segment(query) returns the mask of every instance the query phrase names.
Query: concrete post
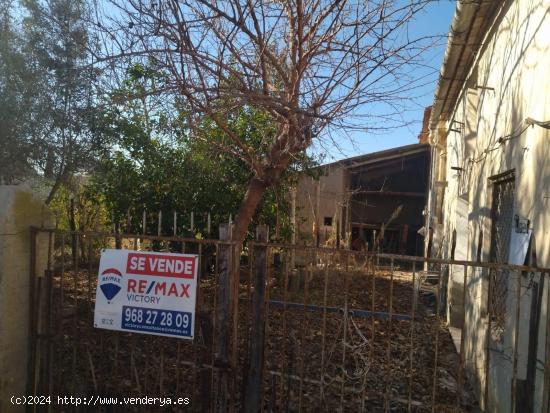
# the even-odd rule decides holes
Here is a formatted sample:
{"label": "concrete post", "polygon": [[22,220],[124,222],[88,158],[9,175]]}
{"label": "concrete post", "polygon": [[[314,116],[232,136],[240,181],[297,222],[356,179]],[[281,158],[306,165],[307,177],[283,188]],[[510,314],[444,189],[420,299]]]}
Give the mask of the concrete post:
{"label": "concrete post", "polygon": [[[0,412],[23,412],[26,406],[14,406],[10,401],[11,396],[22,396],[26,395],[27,377],[27,367],[29,355],[29,312],[31,247],[31,226],[42,227],[53,227],[53,216],[40,199],[34,196],[30,189],[23,186],[0,186]],[[43,277],[47,265],[48,243],[48,234],[44,233],[37,236],[36,251],[36,276]]]}

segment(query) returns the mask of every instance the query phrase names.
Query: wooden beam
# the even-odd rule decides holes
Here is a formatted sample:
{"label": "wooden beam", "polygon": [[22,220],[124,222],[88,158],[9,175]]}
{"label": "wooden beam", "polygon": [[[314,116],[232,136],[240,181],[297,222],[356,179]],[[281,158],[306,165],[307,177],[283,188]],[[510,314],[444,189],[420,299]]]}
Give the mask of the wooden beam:
{"label": "wooden beam", "polygon": [[371,229],[379,229],[381,225],[382,224],[368,223],[353,222],[351,223],[352,227],[357,227]]}

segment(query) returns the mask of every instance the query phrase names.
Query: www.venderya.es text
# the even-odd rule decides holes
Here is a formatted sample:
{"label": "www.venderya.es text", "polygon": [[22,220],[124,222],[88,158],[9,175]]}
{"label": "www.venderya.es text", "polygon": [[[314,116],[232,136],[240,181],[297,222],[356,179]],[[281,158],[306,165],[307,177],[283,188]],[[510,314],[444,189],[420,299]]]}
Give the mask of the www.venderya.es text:
{"label": "www.venderya.es text", "polygon": [[139,405],[170,406],[179,405],[184,406],[190,404],[190,399],[187,397],[117,397],[101,396],[97,395],[77,397],[75,396],[54,396],[44,395],[40,396],[37,395],[33,396],[11,396],[10,402],[14,405],[70,405],[79,406],[122,405]]}

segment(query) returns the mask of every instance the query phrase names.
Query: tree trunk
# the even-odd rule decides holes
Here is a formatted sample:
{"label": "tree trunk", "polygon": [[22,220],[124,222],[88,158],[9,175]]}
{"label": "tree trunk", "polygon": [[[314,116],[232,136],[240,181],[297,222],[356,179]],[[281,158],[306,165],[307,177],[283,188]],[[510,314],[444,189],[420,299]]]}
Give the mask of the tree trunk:
{"label": "tree trunk", "polygon": [[269,156],[272,161],[271,165],[263,169],[261,177],[255,176],[249,182],[247,191],[236,215],[232,232],[232,240],[236,242],[241,248],[237,248],[239,253],[248,231],[248,227],[267,188],[274,186],[279,182],[282,172],[287,168],[291,158],[291,153],[284,149],[288,140],[288,134],[285,140],[273,147]]}
{"label": "tree trunk", "polygon": [[74,200],[72,197],[70,201],[69,219],[69,223],[70,231],[73,233],[71,237],[71,247],[72,257],[73,263],[76,263],[78,251],[77,250],[77,238],[75,234],[74,233],[76,230],[76,226],[75,209]]}
{"label": "tree trunk", "polygon": [[48,205],[50,204],[60,187],[61,186],[61,182],[58,178],[58,180],[56,180],[49,193],[45,201],[45,204]]}
{"label": "tree trunk", "polygon": [[66,182],[69,177],[70,173],[68,168],[65,168],[63,172],[59,174],[59,175],[56,179],[45,201],[45,205],[49,205],[62,185]]}
{"label": "tree trunk", "polygon": [[268,186],[264,181],[254,176],[249,183],[247,191],[235,218],[232,236],[233,241],[235,241],[239,244],[243,243],[246,237],[249,225],[260,202]]}

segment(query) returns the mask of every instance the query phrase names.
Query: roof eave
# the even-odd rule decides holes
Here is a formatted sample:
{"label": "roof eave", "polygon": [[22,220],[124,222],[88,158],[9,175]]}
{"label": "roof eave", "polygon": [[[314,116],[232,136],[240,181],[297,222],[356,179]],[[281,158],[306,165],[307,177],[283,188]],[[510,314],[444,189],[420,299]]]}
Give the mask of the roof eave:
{"label": "roof eave", "polygon": [[453,109],[473,66],[477,53],[482,46],[482,42],[498,7],[502,2],[498,0],[473,2],[469,0],[459,0],[456,7],[455,14],[453,19],[437,86],[430,120],[430,129],[435,131],[439,122],[448,120],[449,115]]}

